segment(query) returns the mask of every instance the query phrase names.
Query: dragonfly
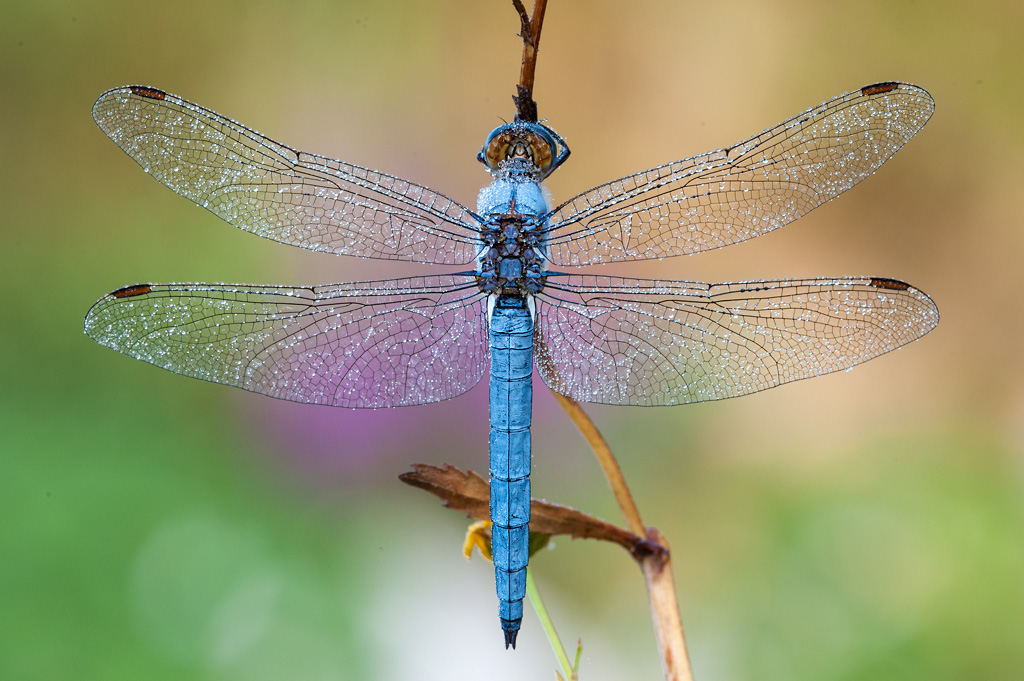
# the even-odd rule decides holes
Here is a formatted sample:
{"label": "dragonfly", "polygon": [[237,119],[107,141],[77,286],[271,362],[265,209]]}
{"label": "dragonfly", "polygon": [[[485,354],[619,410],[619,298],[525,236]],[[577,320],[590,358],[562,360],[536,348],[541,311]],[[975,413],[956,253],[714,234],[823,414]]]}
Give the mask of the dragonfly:
{"label": "dragonfly", "polygon": [[85,333],[104,346],[173,372],[286,400],[351,408],[399,407],[447,400],[470,390],[490,371],[489,449],[493,560],[505,648],[514,647],[521,624],[529,554],[532,381],[534,366],[547,387],[576,401],[621,405],[674,405],[729,398],[852,367],[918,339],[938,324],[938,309],[926,293],[900,280],[878,276],[762,280],[714,284],[619,277],[573,271],[578,267],[700,253],[764,235],[806,214],[869,177],[926,124],[935,106],[926,90],[904,82],[880,82],[832,98],[739,143],[606,182],[552,207],[541,182],[569,158],[569,145],[546,123],[512,121],[491,131],[478,156],[492,179],[479,193],[475,211],[425,186],[360,166],[293,149],[201,106],[150,86],[124,86],[101,94],[91,111],[99,128],[156,180],[236,227],[271,240],[319,252],[444,266],[445,271],[408,278],[308,286],[184,283],[130,285],[98,299],[85,318]]}

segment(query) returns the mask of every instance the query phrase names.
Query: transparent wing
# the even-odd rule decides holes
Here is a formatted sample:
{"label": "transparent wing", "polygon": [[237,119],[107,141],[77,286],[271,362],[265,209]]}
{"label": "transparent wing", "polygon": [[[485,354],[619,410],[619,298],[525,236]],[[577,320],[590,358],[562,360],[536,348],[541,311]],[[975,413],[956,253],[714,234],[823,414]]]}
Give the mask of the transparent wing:
{"label": "transparent wing", "polygon": [[849,368],[920,338],[938,324],[938,310],[927,294],[896,280],[877,278],[851,278],[766,281],[712,284],[585,276],[550,276],[537,307],[536,354],[540,374],[551,389],[579,401],[629,405],[669,405],[722,399],[756,392],[782,384]]}
{"label": "transparent wing", "polygon": [[216,113],[155,88],[128,85],[102,94],[93,106],[93,117],[103,132],[161,183],[239,228],[272,240],[314,250],[354,256],[444,264],[471,263],[478,248],[474,229],[475,221],[465,207],[427,188],[376,171],[292,149]]}
{"label": "transparent wing", "polygon": [[880,83],[834,98],[736,145],[662,166],[603,184],[560,205],[550,217],[549,259],[556,264],[572,266],[693,254],[750,239],[785,225],[844,192],[874,172],[923,127],[933,113],[934,103],[927,91],[906,83]]}
{"label": "transparent wing", "polygon": [[489,363],[485,307],[472,277],[456,275],[308,287],[199,284],[135,285],[108,294],[94,305],[85,319],[85,332],[98,343],[173,372],[280,398],[300,402],[351,407],[387,407],[428,403],[447,399],[471,389],[483,376]]}

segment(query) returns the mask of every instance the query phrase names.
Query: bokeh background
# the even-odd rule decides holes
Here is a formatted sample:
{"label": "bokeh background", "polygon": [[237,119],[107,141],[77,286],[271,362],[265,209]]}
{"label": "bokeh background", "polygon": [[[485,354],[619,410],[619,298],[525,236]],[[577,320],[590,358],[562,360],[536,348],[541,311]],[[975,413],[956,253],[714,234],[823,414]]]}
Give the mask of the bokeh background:
{"label": "bokeh background", "polygon": [[[180,94],[290,144],[416,180],[471,206],[486,177],[474,157],[488,130],[510,116],[521,53],[511,2],[48,2],[5,2],[0,10],[0,279],[4,292],[0,355],[0,679],[552,679],[555,661],[531,611],[514,654],[501,648],[490,564],[459,555],[465,520],[395,477],[417,461],[486,470],[486,386],[445,404],[365,413],[292,405],[172,375],[96,346],[82,334],[82,317],[96,297],[123,285],[148,281],[330,282],[418,273],[422,268],[305,253],[238,232],[152,181],[99,132],[88,115],[95,97],[112,86],[142,82]],[[943,313],[939,328],[921,341],[855,370],[728,402],[667,409],[593,408],[592,415],[619,456],[646,520],[669,536],[693,664],[699,680],[1024,679],[1024,355],[1021,351],[1024,5],[1018,2],[702,2],[550,1],[535,90],[541,113],[572,145],[573,157],[548,184],[562,198],[628,172],[730,144],[838,93],[880,80],[903,79],[929,88],[938,105],[930,125],[874,177],[838,200],[775,234],[704,256],[629,266],[634,275],[711,280],[851,274],[897,276],[931,293]],[[592,542],[563,540],[534,559],[535,575],[566,644],[583,638],[582,679],[656,679],[660,672],[641,575],[621,549]],[[537,388],[534,464],[535,495],[621,521],[596,462],[548,393]]]}

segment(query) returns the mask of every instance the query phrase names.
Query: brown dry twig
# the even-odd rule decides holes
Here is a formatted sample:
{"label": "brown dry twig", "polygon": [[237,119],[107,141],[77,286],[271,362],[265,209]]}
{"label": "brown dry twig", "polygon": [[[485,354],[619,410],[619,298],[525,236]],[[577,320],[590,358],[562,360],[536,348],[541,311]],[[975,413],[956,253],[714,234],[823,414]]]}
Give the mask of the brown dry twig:
{"label": "brown dry twig", "polygon": [[533,90],[540,37],[547,0],[535,0],[533,16],[529,16],[521,0],[513,0],[513,4],[520,18],[521,28],[520,36],[523,40],[523,54],[520,80],[517,86],[517,93],[513,98],[517,111],[516,120],[531,122],[537,122],[538,118],[537,105],[533,98]]}
{"label": "brown dry twig", "polygon": [[615,458],[603,437],[585,411],[572,399],[555,393],[556,397],[592,448],[631,528],[658,549],[641,556],[634,555],[645,577],[654,627],[666,681],[694,681],[688,655],[671,565],[671,556],[667,541],[657,528],[645,528],[638,510]]}

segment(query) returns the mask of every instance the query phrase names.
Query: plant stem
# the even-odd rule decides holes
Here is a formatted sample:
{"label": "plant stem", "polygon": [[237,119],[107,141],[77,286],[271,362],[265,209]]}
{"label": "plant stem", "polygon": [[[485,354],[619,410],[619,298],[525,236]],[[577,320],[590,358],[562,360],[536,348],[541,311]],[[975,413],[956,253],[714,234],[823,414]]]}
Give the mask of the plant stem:
{"label": "plant stem", "polygon": [[526,580],[526,589],[531,602],[539,618],[561,667],[566,679],[574,681],[577,677],[576,671],[570,663],[560,638],[548,613],[534,581],[531,570],[527,567]]}
{"label": "plant stem", "polygon": [[547,0],[535,0],[532,18],[528,15],[521,0],[513,0],[513,4],[520,17],[521,29],[521,35],[523,42],[523,55],[520,79],[514,99],[517,109],[516,119],[532,122],[538,121],[537,106],[533,98],[533,89],[535,76],[537,55]]}
{"label": "plant stem", "polygon": [[646,536],[646,530],[637,507],[619,466],[607,443],[594,424],[578,403],[568,397],[555,393],[556,398],[568,414],[593,450],[625,517],[630,531],[641,537]]}
{"label": "plant stem", "polygon": [[[686,645],[684,632],[678,606],[678,602],[668,550],[663,554],[653,554],[640,562],[647,586],[652,617],[655,627],[655,632],[665,678],[672,681],[690,681],[694,679]],[[667,539],[655,528],[651,528],[647,534],[648,539],[668,549]]]}
{"label": "plant stem", "polygon": [[633,533],[648,540],[663,550],[655,551],[634,552],[633,556],[641,566],[647,587],[653,623],[666,681],[694,681],[688,655],[671,565],[671,559],[667,539],[655,528],[645,529],[635,503],[615,458],[605,440],[584,410],[572,399],[555,393],[556,398],[579,429],[593,450]]}

